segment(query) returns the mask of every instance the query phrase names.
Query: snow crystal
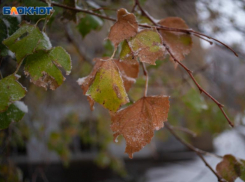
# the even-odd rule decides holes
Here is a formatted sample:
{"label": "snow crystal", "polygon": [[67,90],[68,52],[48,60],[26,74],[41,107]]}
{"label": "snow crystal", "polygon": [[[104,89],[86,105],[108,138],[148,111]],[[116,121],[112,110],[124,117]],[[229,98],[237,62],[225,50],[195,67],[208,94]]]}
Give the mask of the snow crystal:
{"label": "snow crystal", "polygon": [[85,81],[85,79],[88,77],[82,77],[84,78],[79,78],[77,81],[77,82],[79,85],[83,85]]}
{"label": "snow crystal", "polygon": [[17,79],[21,78],[21,76],[17,74],[15,74],[15,76]]}
{"label": "snow crystal", "polygon": [[14,104],[15,106],[23,112],[26,113],[28,112],[28,107],[23,103],[25,102],[20,101],[16,101]]}

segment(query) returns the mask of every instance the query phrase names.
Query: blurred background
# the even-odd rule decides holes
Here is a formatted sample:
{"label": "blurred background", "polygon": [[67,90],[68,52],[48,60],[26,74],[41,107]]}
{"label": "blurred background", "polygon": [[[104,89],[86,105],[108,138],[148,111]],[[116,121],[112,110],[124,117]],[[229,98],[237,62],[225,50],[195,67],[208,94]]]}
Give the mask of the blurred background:
{"label": "blurred background", "polygon": [[[54,6],[55,12],[47,26],[47,33],[53,46],[63,46],[71,56],[73,67],[70,76],[66,76],[66,81],[55,91],[45,90],[34,85],[24,76],[23,69],[18,73],[22,76],[20,81],[28,90],[27,94],[23,101],[28,107],[28,112],[20,123],[11,123],[10,128],[0,131],[0,182],[16,182],[20,181],[29,182],[134,182],[197,182],[217,181],[216,178],[196,156],[196,154],[186,148],[172,137],[164,128],[156,132],[152,141],[131,159],[124,153],[125,141],[123,137],[119,137],[118,143],[114,143],[110,126],[110,115],[100,104],[95,104],[95,110],[92,112],[85,96],[77,83],[77,79],[89,75],[93,65],[92,59],[96,57],[110,56],[113,51],[113,45],[106,39],[113,22],[77,12],[75,19],[71,14],[70,21],[64,18],[64,14],[69,12]],[[167,58],[157,61],[157,66],[147,66],[150,77],[148,95],[171,95],[168,121],[171,125],[189,128],[195,133],[188,134],[178,131],[179,136],[198,148],[221,155],[232,154],[240,158],[245,158],[245,49],[244,45],[245,37],[245,0],[141,0],[142,6],[156,19],[161,19],[172,16],[183,18],[190,28],[216,38],[230,46],[238,53],[239,57],[235,57],[233,53],[219,44],[210,45],[208,42],[193,36],[193,49],[183,62],[187,66],[194,71],[194,76],[201,85],[205,89],[225,106],[226,112],[237,127],[231,128],[217,106],[208,98],[200,93],[186,72],[179,66],[175,69],[174,64]],[[134,4],[133,0],[77,0],[77,5],[84,9],[95,9],[106,6],[108,9],[97,10],[98,13],[112,17],[116,17],[116,10],[123,7],[131,11]],[[0,71],[4,77],[14,72],[16,68],[16,63],[13,53],[6,56],[1,56]],[[136,83],[129,92],[130,99],[135,101],[143,96],[145,83],[143,74],[141,69]],[[3,6],[47,6],[43,2],[36,0],[0,0],[1,10]],[[17,24],[24,20],[34,24],[41,16],[32,16],[17,16]],[[214,168],[220,160],[208,155],[207,160]],[[138,21],[143,23],[147,21],[140,16],[140,11],[135,11]],[[38,23],[42,29],[43,23]],[[63,4],[63,0],[56,1]]]}

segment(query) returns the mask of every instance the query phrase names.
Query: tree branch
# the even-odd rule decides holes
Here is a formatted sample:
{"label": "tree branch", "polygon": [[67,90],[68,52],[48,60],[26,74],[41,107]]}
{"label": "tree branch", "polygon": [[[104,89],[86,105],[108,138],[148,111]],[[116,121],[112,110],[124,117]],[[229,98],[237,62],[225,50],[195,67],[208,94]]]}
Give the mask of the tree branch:
{"label": "tree branch", "polygon": [[203,156],[203,152],[205,152],[196,148],[190,144],[181,139],[173,130],[169,124],[167,123],[165,123],[165,126],[174,137],[180,142],[188,148],[196,153],[199,157],[211,171],[217,178],[219,182],[226,182],[226,180],[225,180],[219,176],[216,172],[208,163]]}
{"label": "tree branch", "polygon": [[[221,44],[230,50],[238,57],[237,53],[234,50],[224,43],[216,39],[196,31],[189,29],[185,29],[173,28],[162,26],[156,23],[142,7],[141,7],[139,2],[138,1],[138,6],[141,10],[142,11],[143,9],[143,14],[149,18],[149,20],[156,26],[147,25],[143,24],[139,24],[139,26],[147,28],[155,28],[159,30],[171,31],[175,32],[179,32],[196,35],[202,36],[215,41]],[[84,10],[84,9],[67,6],[59,3],[53,2],[51,2],[52,7],[53,6],[60,7],[66,9],[72,10],[78,12],[82,12],[88,14],[89,14],[105,19],[116,22],[116,19],[93,12],[89,10]],[[41,0],[39,1],[46,2],[45,0]],[[139,0],[135,0],[137,1]]]}
{"label": "tree branch", "polygon": [[232,123],[227,115],[223,109],[224,105],[223,105],[213,97],[206,91],[201,87],[195,79],[193,75],[192,71],[191,71],[183,64],[175,58],[175,57],[170,50],[166,44],[163,44],[165,47],[167,51],[174,60],[176,62],[184,68],[191,78],[197,87],[199,89],[200,93],[204,93],[206,95],[212,100],[214,101],[212,102],[215,102],[220,109],[227,120],[230,126],[233,127],[234,127],[234,124]]}
{"label": "tree branch", "polygon": [[146,81],[145,85],[145,89],[144,96],[146,97],[147,96],[148,86],[148,73],[144,63],[142,61],[141,64],[143,69],[143,73],[145,77]]}
{"label": "tree branch", "polygon": [[181,131],[185,133],[189,134],[194,137],[198,136],[197,135],[196,133],[192,131],[187,128],[176,126],[169,125],[169,127],[173,130]]}

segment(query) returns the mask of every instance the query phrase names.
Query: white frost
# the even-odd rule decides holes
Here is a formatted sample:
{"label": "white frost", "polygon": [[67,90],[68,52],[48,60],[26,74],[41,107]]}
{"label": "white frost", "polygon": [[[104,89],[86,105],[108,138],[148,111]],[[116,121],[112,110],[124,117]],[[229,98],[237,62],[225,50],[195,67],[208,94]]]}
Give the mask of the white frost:
{"label": "white frost", "polygon": [[85,79],[88,77],[82,77],[84,78],[79,78],[77,81],[77,82],[79,85],[83,85],[85,81]]}
{"label": "white frost", "polygon": [[28,107],[24,104],[25,103],[21,101],[16,101],[14,104],[17,108],[18,106],[18,110],[19,108],[22,112],[27,113],[28,111]]}
{"label": "white frost", "polygon": [[17,74],[13,75],[18,79],[22,77],[21,76]]}

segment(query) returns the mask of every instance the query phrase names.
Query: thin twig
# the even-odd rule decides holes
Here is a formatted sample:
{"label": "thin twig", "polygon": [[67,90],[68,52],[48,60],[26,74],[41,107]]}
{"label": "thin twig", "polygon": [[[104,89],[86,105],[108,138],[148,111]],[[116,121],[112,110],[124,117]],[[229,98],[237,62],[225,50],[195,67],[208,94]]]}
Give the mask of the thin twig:
{"label": "thin twig", "polygon": [[24,57],[19,63],[15,72],[14,71],[14,75],[15,73],[16,75],[19,70],[24,60]]}
{"label": "thin twig", "polygon": [[200,93],[204,93],[206,95],[212,100],[214,101],[212,102],[215,102],[220,109],[227,120],[230,126],[233,127],[234,127],[234,124],[232,123],[227,115],[223,109],[224,105],[223,105],[213,97],[206,91],[200,86],[194,77],[192,71],[189,70],[184,64],[177,60],[170,50],[168,46],[165,44],[163,44],[170,55],[174,60],[176,62],[184,68],[191,78],[197,87],[199,89]]}
{"label": "thin twig", "polygon": [[187,147],[191,150],[195,152],[205,164],[212,172],[217,178],[219,182],[224,182],[227,180],[225,180],[219,176],[216,172],[208,163],[203,156],[202,152],[201,151],[190,144],[181,139],[173,130],[169,125],[168,123],[165,123],[165,126],[169,131],[176,139]]}
{"label": "thin twig", "polygon": [[135,0],[135,5],[137,5],[138,6],[140,10],[142,15],[147,17],[154,25],[158,25],[152,18],[148,13],[148,12],[145,11],[141,6],[139,0]]}
{"label": "thin twig", "polygon": [[146,97],[147,96],[148,86],[148,72],[146,68],[144,63],[142,61],[141,64],[143,69],[143,73],[145,77],[146,81],[145,83],[145,87],[144,96]]}
{"label": "thin twig", "polygon": [[170,128],[174,130],[181,131],[191,135],[194,137],[198,136],[197,135],[194,131],[192,131],[187,128],[182,127],[178,126],[175,126],[169,125]]}
{"label": "thin twig", "polygon": [[206,39],[199,35],[195,34],[193,35],[195,36],[205,41],[207,41],[211,46],[213,43],[213,42]]}

